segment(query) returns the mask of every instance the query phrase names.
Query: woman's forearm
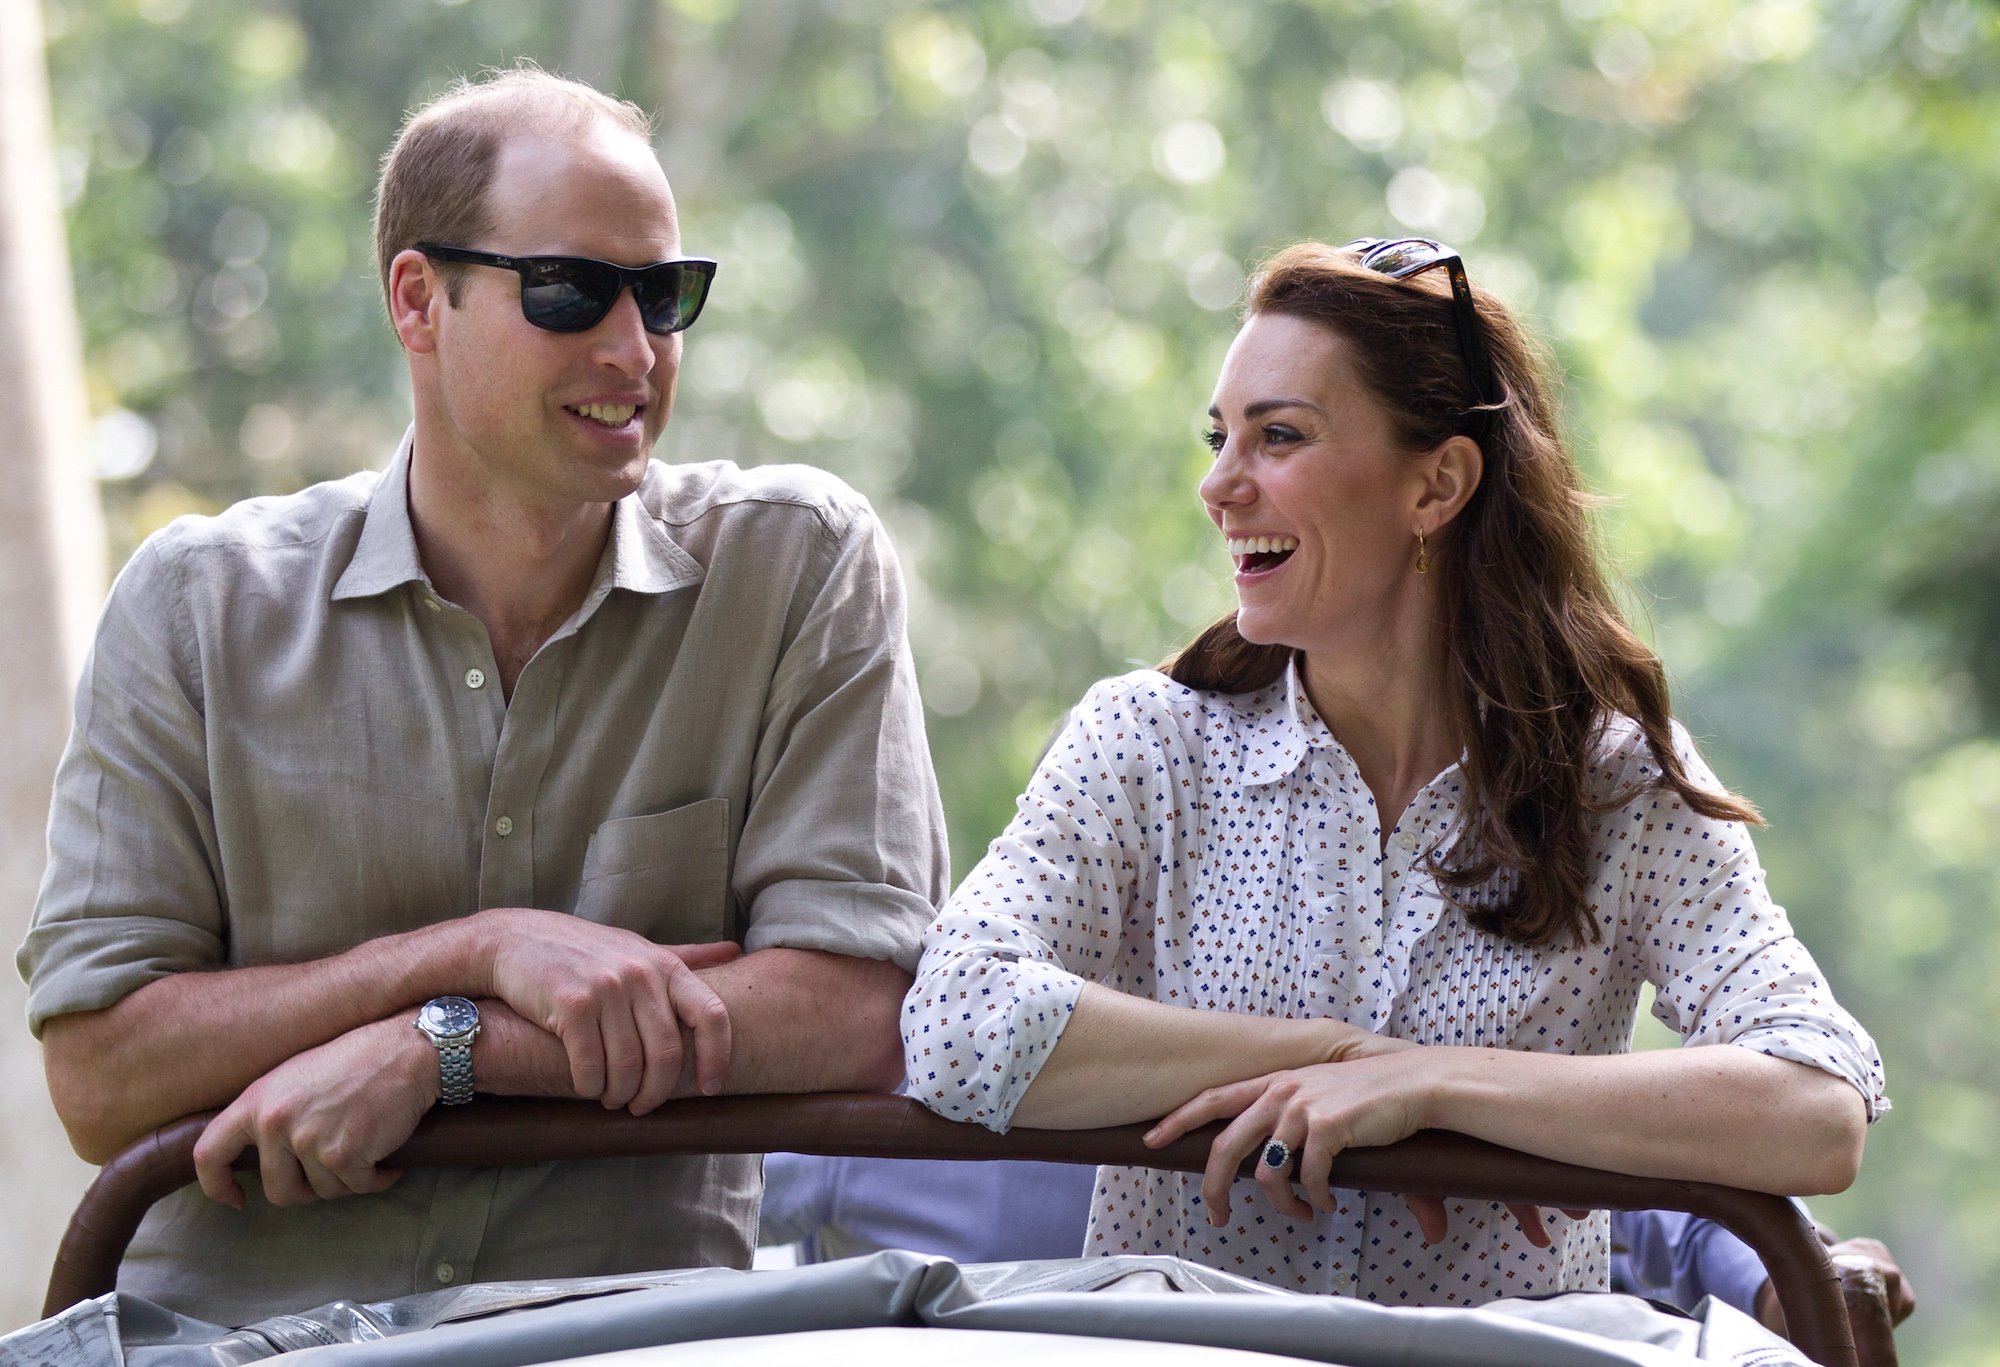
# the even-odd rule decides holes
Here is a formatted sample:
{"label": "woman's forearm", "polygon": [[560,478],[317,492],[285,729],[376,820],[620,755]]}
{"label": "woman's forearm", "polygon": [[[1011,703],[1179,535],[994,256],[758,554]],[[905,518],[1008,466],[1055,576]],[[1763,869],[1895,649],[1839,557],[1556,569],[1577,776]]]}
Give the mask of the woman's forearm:
{"label": "woman's forearm", "polygon": [[1428,1092],[1424,1122],[1546,1157],[1615,1171],[1710,1182],[1782,1194],[1807,1195],[1839,1191],[1851,1184],[1858,1169],[1866,1130],[1866,1108],[1853,1086],[1831,1073],[1732,1044],[1621,1055],[1581,1057],[1470,1048],[1424,1049],[1408,1062]]}
{"label": "woman's forearm", "polygon": [[1282,1019],[1182,1008],[1142,999],[1094,984],[1085,985],[1063,1034],[1012,1115],[1012,1125],[1069,1130],[1157,1119],[1207,1088],[1275,1071],[1412,1047],[1341,1022],[1322,1019]]}

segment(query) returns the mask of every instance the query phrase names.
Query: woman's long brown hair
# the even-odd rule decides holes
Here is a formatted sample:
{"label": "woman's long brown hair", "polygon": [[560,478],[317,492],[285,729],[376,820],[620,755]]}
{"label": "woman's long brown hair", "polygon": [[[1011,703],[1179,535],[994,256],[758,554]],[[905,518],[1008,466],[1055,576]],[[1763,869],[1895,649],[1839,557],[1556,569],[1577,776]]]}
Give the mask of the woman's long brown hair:
{"label": "woman's long brown hair", "polygon": [[[1455,434],[1479,435],[1485,460],[1482,482],[1456,518],[1430,541],[1431,572],[1439,577],[1439,623],[1452,731],[1463,745],[1467,798],[1456,839],[1432,864],[1442,890],[1480,928],[1532,946],[1600,938],[1587,894],[1592,817],[1632,800],[1634,790],[1609,791],[1597,765],[1602,728],[1617,713],[1635,720],[1656,762],[1655,786],[1671,787],[1689,807],[1710,818],[1760,823],[1756,809],[1739,796],[1695,787],[1673,747],[1668,686],[1661,661],[1625,624],[1604,577],[1587,514],[1591,504],[1557,429],[1548,356],[1495,297],[1475,288],[1475,302],[1501,396],[1493,408],[1479,410],[1461,351],[1442,269],[1401,282],[1361,268],[1355,258],[1321,243],[1291,246],[1270,260],[1251,283],[1245,315],[1280,314],[1316,323],[1343,337],[1364,383],[1386,410],[1405,450],[1425,453]],[[1288,646],[1250,644],[1238,633],[1233,612],[1215,623],[1161,668],[1184,686],[1229,693],[1252,692],[1281,678],[1294,653]]]}

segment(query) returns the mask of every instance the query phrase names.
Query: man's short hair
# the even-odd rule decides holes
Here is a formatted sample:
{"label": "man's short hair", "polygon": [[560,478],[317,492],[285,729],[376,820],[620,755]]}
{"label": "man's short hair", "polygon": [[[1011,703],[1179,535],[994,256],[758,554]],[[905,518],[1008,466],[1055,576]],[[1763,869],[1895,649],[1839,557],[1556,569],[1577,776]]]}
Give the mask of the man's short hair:
{"label": "man's short hair", "polygon": [[[386,300],[393,257],[421,240],[470,246],[493,229],[488,193],[498,152],[508,138],[525,134],[573,137],[602,119],[651,143],[650,118],[634,103],[606,95],[591,86],[526,65],[484,73],[478,81],[460,76],[447,91],[411,113],[383,159],[375,200],[374,229],[379,271]],[[447,266],[441,270],[449,302],[458,303],[461,270]]]}

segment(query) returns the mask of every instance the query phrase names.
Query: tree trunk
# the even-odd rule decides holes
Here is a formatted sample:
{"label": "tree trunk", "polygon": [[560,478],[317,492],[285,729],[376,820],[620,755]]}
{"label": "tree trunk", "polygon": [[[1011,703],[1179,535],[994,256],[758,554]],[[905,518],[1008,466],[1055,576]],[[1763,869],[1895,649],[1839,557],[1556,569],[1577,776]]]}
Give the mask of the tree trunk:
{"label": "tree trunk", "polygon": [[[0,613],[0,710],[8,762],[0,770],[0,943],[11,951],[25,932],[42,871],[51,780],[70,720],[70,697],[103,592],[105,554],[103,525],[85,437],[85,391],[52,145],[39,3],[29,0],[0,23],[0,274],[9,294],[0,314]],[[38,1048],[23,1027],[25,992],[15,973],[0,970],[0,1084],[8,1101],[0,1121],[0,1330],[36,1320],[56,1241],[91,1170],[72,1154],[48,1101]]]}

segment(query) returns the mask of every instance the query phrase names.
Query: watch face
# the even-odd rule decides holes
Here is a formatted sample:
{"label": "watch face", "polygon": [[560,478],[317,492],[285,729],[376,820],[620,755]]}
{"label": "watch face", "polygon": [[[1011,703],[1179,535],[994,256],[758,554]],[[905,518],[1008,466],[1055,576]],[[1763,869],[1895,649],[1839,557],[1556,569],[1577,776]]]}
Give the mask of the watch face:
{"label": "watch face", "polygon": [[428,1001],[420,1011],[421,1023],[428,1033],[441,1037],[463,1035],[474,1029],[478,1023],[477,1007],[471,1001],[461,997],[444,997]]}

